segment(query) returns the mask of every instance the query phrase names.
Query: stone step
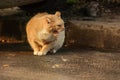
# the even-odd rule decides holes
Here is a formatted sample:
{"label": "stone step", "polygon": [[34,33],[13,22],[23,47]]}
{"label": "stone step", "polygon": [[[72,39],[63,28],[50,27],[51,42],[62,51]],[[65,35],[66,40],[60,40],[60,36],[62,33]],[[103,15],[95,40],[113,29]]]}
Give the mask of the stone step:
{"label": "stone step", "polygon": [[104,49],[115,50],[119,51],[120,49],[120,22],[110,22],[104,21],[106,22],[100,21],[89,21],[75,20],[72,20],[68,21],[66,29],[66,43],[67,45],[71,45],[85,47],[90,47],[100,49]]}

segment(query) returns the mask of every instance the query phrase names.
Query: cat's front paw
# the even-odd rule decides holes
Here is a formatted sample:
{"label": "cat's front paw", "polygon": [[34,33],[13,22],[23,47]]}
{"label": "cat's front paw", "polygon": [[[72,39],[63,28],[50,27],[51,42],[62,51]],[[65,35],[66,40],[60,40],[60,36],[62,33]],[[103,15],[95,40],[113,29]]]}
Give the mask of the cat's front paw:
{"label": "cat's front paw", "polygon": [[38,51],[34,51],[33,55],[34,54],[36,57],[38,55]]}
{"label": "cat's front paw", "polygon": [[42,52],[39,51],[37,55],[39,56],[46,55],[48,53]]}
{"label": "cat's front paw", "polygon": [[56,53],[58,51],[54,49],[49,52],[53,53]]}
{"label": "cat's front paw", "polygon": [[34,53],[32,53],[36,56],[40,56],[45,55],[47,54],[44,52],[38,51],[34,51]]}

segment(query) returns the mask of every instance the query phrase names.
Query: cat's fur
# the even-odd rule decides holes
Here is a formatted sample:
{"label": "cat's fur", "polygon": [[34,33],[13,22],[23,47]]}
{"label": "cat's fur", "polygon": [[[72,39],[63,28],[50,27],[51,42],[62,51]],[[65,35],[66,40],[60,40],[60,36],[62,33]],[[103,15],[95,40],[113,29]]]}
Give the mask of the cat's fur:
{"label": "cat's fur", "polygon": [[40,55],[38,56],[45,55],[49,52],[49,51],[55,53],[56,53],[57,50],[61,48],[64,42],[65,35],[65,31],[64,22],[62,18],[61,17],[61,13],[57,11],[55,14],[42,13],[42,14],[39,13],[32,18],[31,19],[27,24],[26,28],[27,36],[28,41],[30,45],[34,51],[34,55]]}

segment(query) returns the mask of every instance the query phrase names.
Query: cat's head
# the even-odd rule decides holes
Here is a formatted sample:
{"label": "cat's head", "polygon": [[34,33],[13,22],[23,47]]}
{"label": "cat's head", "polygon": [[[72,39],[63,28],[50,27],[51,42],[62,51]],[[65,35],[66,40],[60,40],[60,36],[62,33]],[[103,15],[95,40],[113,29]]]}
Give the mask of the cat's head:
{"label": "cat's head", "polygon": [[65,30],[64,23],[63,19],[61,17],[61,13],[57,11],[55,14],[51,14],[46,16],[46,22],[48,26],[48,31],[51,33],[58,34],[60,32]]}

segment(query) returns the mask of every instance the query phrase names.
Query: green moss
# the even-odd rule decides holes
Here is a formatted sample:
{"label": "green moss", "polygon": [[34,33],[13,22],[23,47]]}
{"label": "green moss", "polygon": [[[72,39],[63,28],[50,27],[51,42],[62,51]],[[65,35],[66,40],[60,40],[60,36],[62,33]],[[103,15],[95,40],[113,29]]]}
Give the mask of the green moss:
{"label": "green moss", "polygon": [[77,3],[79,1],[77,0],[67,0],[67,3]]}

